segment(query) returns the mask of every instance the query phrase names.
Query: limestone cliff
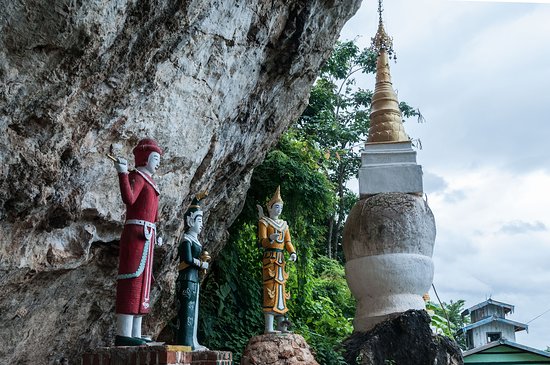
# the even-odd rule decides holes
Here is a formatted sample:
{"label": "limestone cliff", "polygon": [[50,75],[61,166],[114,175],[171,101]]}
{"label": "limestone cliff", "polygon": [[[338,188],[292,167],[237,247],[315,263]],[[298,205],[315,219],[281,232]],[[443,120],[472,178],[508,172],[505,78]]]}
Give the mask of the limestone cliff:
{"label": "limestone cliff", "polygon": [[117,243],[122,227],[124,208],[119,196],[115,171],[105,154],[113,143],[119,155],[131,158],[131,148],[143,137],[154,137],[165,150],[158,180],[161,189],[160,232],[167,244],[155,252],[154,314],[147,316],[144,331],[157,335],[172,315],[176,239],[182,232],[182,215],[196,191],[207,189],[211,192],[206,204],[206,228],[201,237],[214,256],[223,247],[226,231],[240,210],[252,171],[287,126],[305,107],[309,90],[322,63],[327,56],[345,21],[357,10],[360,0],[223,1],[219,0],[0,0],[0,160],[0,324],[0,363],[53,363],[64,357],[76,363],[80,353],[91,347],[111,344],[113,333],[114,283],[117,261]]}

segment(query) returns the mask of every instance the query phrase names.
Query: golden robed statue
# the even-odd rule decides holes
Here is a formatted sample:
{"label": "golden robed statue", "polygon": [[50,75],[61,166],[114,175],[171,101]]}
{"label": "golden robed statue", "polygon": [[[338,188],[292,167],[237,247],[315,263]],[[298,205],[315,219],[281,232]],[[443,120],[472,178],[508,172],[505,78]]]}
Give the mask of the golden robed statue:
{"label": "golden robed statue", "polygon": [[[267,204],[267,209],[270,216],[264,216],[262,208],[258,206],[260,217],[258,225],[258,235],[259,243],[263,250],[263,308],[265,320],[265,333],[272,333],[284,330],[285,314],[288,310],[286,301],[291,296],[286,292],[285,288],[288,275],[285,270],[284,250],[290,254],[290,261],[295,261],[297,257],[295,250],[292,244],[287,222],[278,218],[282,211],[283,207],[283,202],[280,193],[280,187],[277,187],[275,194]],[[272,329],[275,316],[278,323],[277,330]]]}

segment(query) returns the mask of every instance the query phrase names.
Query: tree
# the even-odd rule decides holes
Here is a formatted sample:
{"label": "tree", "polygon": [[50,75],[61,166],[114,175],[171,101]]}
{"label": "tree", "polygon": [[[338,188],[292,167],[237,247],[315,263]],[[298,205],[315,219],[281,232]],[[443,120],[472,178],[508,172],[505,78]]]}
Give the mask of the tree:
{"label": "tree", "polygon": [[328,219],[327,253],[329,257],[336,257],[337,249],[346,214],[352,206],[346,208],[345,197],[351,193],[344,184],[356,175],[361,163],[358,148],[360,144],[365,138],[368,131],[369,121],[369,109],[373,92],[355,87],[355,80],[353,75],[359,72],[374,72],[376,55],[368,50],[360,50],[353,41],[337,43],[331,57],[324,66],[317,81],[312,90],[308,106],[294,127],[300,137],[322,152],[324,159],[322,165],[334,187],[337,200],[335,212]]}
{"label": "tree", "polygon": [[[324,159],[320,164],[333,184],[336,198],[336,210],[329,216],[326,252],[329,257],[338,257],[338,246],[341,242],[341,237],[346,216],[358,197],[346,187],[346,183],[357,175],[361,162],[360,157],[361,147],[367,136],[370,119],[369,115],[373,92],[356,86],[355,74],[375,73],[377,56],[371,49],[361,49],[352,41],[337,43],[331,56],[321,70],[319,77],[311,92],[308,106],[300,118],[292,127],[299,139],[305,141],[321,152]],[[401,103],[400,107],[405,117],[421,116],[418,110],[411,107],[405,103]]]}
{"label": "tree", "polygon": [[448,304],[442,301],[442,306],[432,302],[428,302],[427,307],[428,311],[433,311],[432,320],[432,326],[435,327],[437,332],[455,340],[461,349],[466,350],[466,342],[463,333],[459,333],[459,330],[469,323],[469,319],[461,316],[464,309],[465,300],[460,299],[455,302],[452,300]]}

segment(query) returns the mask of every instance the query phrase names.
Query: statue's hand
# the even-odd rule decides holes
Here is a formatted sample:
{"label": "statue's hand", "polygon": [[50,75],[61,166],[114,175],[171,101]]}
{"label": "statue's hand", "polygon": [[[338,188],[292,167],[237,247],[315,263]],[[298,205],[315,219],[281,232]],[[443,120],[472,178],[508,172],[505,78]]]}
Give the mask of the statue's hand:
{"label": "statue's hand", "polygon": [[278,238],[279,234],[277,233],[273,233],[269,235],[269,237],[270,241],[274,241]]}
{"label": "statue's hand", "polygon": [[128,173],[128,165],[127,160],[126,160],[122,158],[118,158],[116,162],[114,162],[115,169],[116,169],[118,173]]}
{"label": "statue's hand", "polygon": [[289,260],[293,262],[295,262],[297,260],[297,256],[296,253],[292,253],[290,256]]}
{"label": "statue's hand", "polygon": [[202,263],[201,261],[200,267],[201,269],[208,270],[209,266],[209,263],[205,261],[203,261]]}
{"label": "statue's hand", "polygon": [[157,243],[157,247],[158,245],[159,247],[163,245],[164,241],[163,243],[163,239],[162,237],[158,237],[157,240],[156,245]]}

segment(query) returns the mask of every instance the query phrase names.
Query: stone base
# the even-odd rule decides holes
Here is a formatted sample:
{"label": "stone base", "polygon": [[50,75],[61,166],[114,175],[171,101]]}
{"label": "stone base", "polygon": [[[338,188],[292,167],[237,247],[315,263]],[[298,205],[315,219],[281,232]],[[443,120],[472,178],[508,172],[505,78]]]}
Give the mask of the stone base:
{"label": "stone base", "polygon": [[403,365],[464,365],[462,354],[456,343],[449,338],[433,334],[430,328],[430,316],[423,310],[410,310],[377,325],[371,331],[363,332],[356,332],[344,342],[346,364],[352,365],[382,365],[386,364]]}
{"label": "stone base", "polygon": [[265,334],[253,337],[249,341],[246,347],[241,360],[241,365],[263,365],[267,364],[272,365],[318,365],[311,352],[309,346],[303,337],[299,335],[290,333],[284,333],[280,334]]}
{"label": "stone base", "polygon": [[159,345],[161,346],[110,347],[99,348],[83,354],[82,365],[232,365],[232,353],[224,351],[196,351],[192,352],[190,346]]}

